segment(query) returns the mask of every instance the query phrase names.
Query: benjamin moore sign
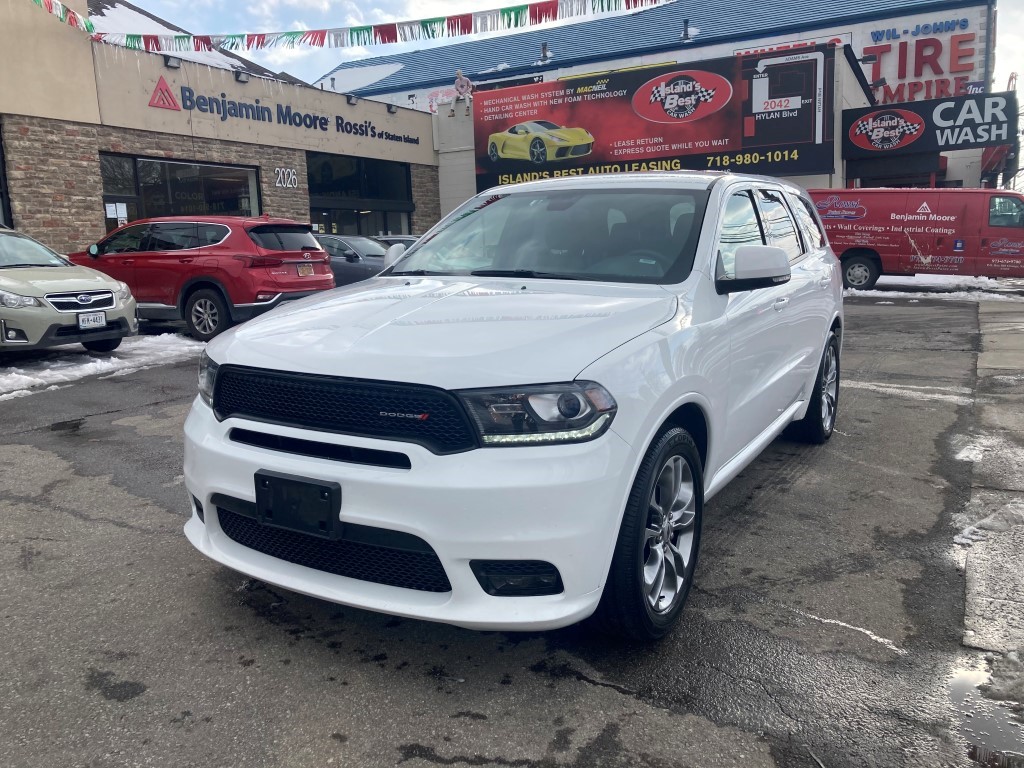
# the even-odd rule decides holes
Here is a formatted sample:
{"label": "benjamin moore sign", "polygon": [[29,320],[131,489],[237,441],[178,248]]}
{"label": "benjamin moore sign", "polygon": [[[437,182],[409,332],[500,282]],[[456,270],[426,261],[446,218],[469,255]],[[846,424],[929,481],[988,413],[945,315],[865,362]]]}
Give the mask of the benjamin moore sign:
{"label": "benjamin moore sign", "polygon": [[911,154],[919,154],[1011,144],[1017,140],[1018,108],[1015,92],[976,94],[954,98],[905,103],[890,107],[875,107],[843,111],[843,155],[847,160]]}

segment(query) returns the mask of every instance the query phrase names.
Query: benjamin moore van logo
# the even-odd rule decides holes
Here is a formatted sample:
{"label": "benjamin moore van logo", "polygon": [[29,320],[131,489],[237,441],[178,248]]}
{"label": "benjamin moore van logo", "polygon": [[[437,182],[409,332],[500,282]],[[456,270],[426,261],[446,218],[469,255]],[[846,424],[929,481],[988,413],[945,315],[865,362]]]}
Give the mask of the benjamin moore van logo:
{"label": "benjamin moore van logo", "polygon": [[182,109],[163,76],[161,76],[153,93],[149,102],[150,107],[179,111]]}
{"label": "benjamin moore van logo", "polygon": [[930,208],[927,203],[928,202],[923,202],[917,210],[916,213],[930,213],[932,212]]}
{"label": "benjamin moore van logo", "polygon": [[879,151],[899,149],[912,143],[923,135],[925,124],[923,119],[917,114],[905,110],[887,109],[867,114],[855,121],[849,132],[849,138],[857,146],[863,149]]}
{"label": "benjamin moore van logo", "polygon": [[718,111],[728,104],[732,96],[732,86],[728,80],[720,75],[704,71],[688,70],[661,75],[643,84],[636,90],[632,102],[633,109],[641,117],[652,122],[675,123],[695,121]]}

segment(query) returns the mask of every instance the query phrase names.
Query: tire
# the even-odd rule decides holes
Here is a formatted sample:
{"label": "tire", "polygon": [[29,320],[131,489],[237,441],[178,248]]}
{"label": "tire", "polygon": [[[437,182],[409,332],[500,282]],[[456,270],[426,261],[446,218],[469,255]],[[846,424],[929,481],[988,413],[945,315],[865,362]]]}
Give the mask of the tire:
{"label": "tire", "polygon": [[874,287],[880,275],[880,270],[877,262],[871,257],[858,255],[842,259],[843,288],[851,288],[861,290],[869,290]]}
{"label": "tire", "polygon": [[543,141],[539,138],[533,140],[530,145],[530,159],[533,164],[537,165],[541,165],[547,162],[547,150]]}
{"label": "tire", "polygon": [[225,302],[217,291],[210,289],[200,289],[189,296],[185,306],[185,321],[190,335],[201,341],[208,341],[231,326],[231,319]]}
{"label": "tire", "polygon": [[492,163],[496,163],[499,161],[500,157],[497,146],[494,142],[491,142],[489,146],[488,153],[489,158]]}
{"label": "tire", "polygon": [[[669,632],[679,617],[693,581],[701,533],[703,504],[703,476],[699,452],[690,434],[682,428],[670,428],[662,433],[648,450],[636,476],[625,510],[603,594],[594,618],[598,627],[608,633],[643,641],[657,640]],[[666,493],[672,496],[668,526],[662,514]],[[666,566],[674,561],[675,584],[669,585],[670,575]],[[675,555],[669,560],[665,558],[666,551]]]}
{"label": "tire", "polygon": [[828,337],[806,414],[804,418],[790,425],[787,431],[787,436],[800,441],[815,444],[822,444],[828,441],[833,434],[838,408],[840,377],[840,357],[839,342],[835,333],[830,332]]}
{"label": "tire", "polygon": [[108,353],[113,351],[119,347],[123,338],[110,339],[82,342],[83,347],[88,351],[99,353]]}

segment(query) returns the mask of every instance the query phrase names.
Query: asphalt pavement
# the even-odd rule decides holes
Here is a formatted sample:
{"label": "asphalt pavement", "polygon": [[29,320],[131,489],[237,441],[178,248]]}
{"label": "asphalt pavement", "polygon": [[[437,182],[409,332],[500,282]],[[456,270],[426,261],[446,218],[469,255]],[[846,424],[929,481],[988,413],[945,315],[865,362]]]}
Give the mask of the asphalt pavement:
{"label": "asphalt pavement", "polygon": [[780,439],[708,505],[696,585],[677,631],[656,646],[626,644],[603,637],[586,624],[548,634],[480,633],[340,607],[261,584],[206,560],[191,548],[180,531],[189,513],[181,475],[181,426],[195,392],[195,363],[172,364],[0,402],[0,667],[0,766],[197,766],[521,766],[525,768],[648,766],[1024,766],[1024,715],[996,697],[1020,699],[1020,556],[1024,547],[1024,438],[1024,318],[1020,310],[948,301],[848,299],[838,427],[830,444],[811,447]]}

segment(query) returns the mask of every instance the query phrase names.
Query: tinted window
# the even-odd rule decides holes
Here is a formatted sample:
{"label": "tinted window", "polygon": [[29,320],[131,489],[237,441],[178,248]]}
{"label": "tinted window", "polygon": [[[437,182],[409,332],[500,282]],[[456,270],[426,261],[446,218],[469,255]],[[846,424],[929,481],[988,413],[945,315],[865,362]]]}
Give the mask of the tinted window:
{"label": "tinted window", "polygon": [[387,247],[375,240],[364,237],[348,237],[344,239],[349,245],[361,255],[375,257],[382,257],[386,254]]}
{"label": "tinted window", "polygon": [[100,250],[101,254],[113,254],[137,252],[141,250],[149,226],[144,224],[126,228],[115,234],[101,244]]}
{"label": "tinted window", "polygon": [[1005,196],[992,196],[990,200],[989,225],[995,227],[1006,227],[1019,228],[1024,227],[1024,202],[1015,197]]}
{"label": "tinted window", "polygon": [[721,277],[730,278],[735,277],[735,253],[739,247],[751,245],[766,245],[756,209],[750,193],[744,192],[731,195],[726,205],[717,248],[721,256],[722,272]]}
{"label": "tinted window", "polygon": [[137,192],[136,188],[135,163],[133,158],[101,154],[100,159],[101,176],[103,185],[104,195],[134,196]]}
{"label": "tinted window", "polygon": [[809,248],[815,248],[824,247],[826,243],[824,235],[819,225],[811,203],[799,195],[787,195],[801,231]]}
{"label": "tinted window", "polygon": [[469,274],[484,271],[524,271],[585,280],[669,284],[683,281],[690,274],[708,195],[705,190],[615,188],[542,190],[478,196],[453,213],[429,238],[421,238],[396,268],[395,274],[420,270],[453,274]]}
{"label": "tinted window", "polygon": [[290,251],[307,250],[321,250],[309,227],[300,225],[260,225],[249,230],[250,238],[260,247],[270,250]]}
{"label": "tinted window", "polygon": [[229,233],[228,227],[216,224],[200,224],[198,227],[198,235],[200,246],[211,246],[219,243],[226,238]]}
{"label": "tinted window", "polygon": [[13,267],[33,265],[48,266],[64,266],[68,263],[41,244],[29,238],[12,233],[0,232],[0,269]]}
{"label": "tinted window", "polygon": [[769,190],[758,190],[758,195],[766,231],[769,237],[770,244],[785,250],[791,262],[800,258],[803,252],[794,222],[783,200],[780,192]]}
{"label": "tinted window", "polygon": [[167,223],[163,224],[153,224],[150,229],[150,239],[145,248],[149,251],[170,251],[195,248],[199,246],[198,231],[198,225],[194,223]]}

